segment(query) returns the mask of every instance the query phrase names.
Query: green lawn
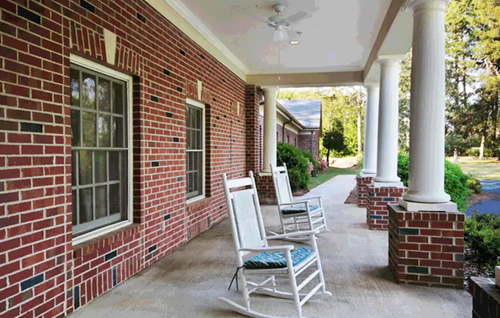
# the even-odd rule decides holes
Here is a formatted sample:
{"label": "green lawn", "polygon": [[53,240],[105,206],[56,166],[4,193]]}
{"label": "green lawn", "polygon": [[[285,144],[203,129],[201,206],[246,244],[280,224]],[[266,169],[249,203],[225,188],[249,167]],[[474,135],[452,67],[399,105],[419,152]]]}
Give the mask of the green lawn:
{"label": "green lawn", "polygon": [[360,170],[359,169],[339,168],[331,167],[322,173],[318,174],[318,176],[310,179],[309,185],[309,189],[312,189],[325,182],[338,175],[358,175]]}
{"label": "green lawn", "polygon": [[475,178],[479,179],[494,180],[500,180],[500,161],[494,160],[478,160],[474,158],[468,157],[460,157],[458,163],[458,164],[466,174],[471,175]]}

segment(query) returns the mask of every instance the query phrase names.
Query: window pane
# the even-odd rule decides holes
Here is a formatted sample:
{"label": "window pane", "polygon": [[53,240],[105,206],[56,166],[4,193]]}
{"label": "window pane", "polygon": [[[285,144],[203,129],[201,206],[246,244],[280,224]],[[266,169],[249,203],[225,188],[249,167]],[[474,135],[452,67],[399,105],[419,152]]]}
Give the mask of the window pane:
{"label": "window pane", "polygon": [[77,179],[78,167],[77,163],[78,165],[77,151],[72,151],[72,186],[76,186],[77,184]]}
{"label": "window pane", "polygon": [[128,190],[129,186],[128,181],[128,161],[127,152],[123,151],[120,154],[121,159],[120,170],[121,174],[120,178],[121,182],[120,192],[121,206],[121,212],[123,220],[128,218],[128,199],[127,201],[128,194]]}
{"label": "window pane", "polygon": [[96,215],[96,219],[98,219],[107,216],[107,186],[98,186],[100,187],[96,187],[96,196],[95,203]]}
{"label": "window pane", "polygon": [[93,203],[93,188],[90,188],[86,189],[81,189],[79,190],[80,194],[79,203],[80,212],[79,210],[80,218],[80,223],[78,224],[82,224],[93,220],[93,209],[92,211]]}
{"label": "window pane", "polygon": [[123,119],[118,117],[113,117],[113,139],[114,147],[124,147],[123,134]]}
{"label": "window pane", "polygon": [[202,110],[199,108],[197,108],[196,111],[196,118],[195,116],[196,120],[195,123],[197,129],[201,129],[202,125],[202,115],[201,117]]}
{"label": "window pane", "polygon": [[120,213],[120,184],[114,184],[110,185],[110,198],[109,196],[110,202],[110,215]]}
{"label": "window pane", "polygon": [[99,183],[108,181],[107,180],[107,171],[106,152],[102,152],[100,151],[94,153],[95,167],[95,183]]}
{"label": "window pane", "polygon": [[191,173],[188,173],[187,184],[187,190],[189,194],[194,191],[193,190],[194,178],[193,173],[189,172]]}
{"label": "window pane", "polygon": [[78,191],[74,190],[72,192],[72,223],[73,225],[77,225],[78,224],[77,213],[78,199],[77,192]]}
{"label": "window pane", "polygon": [[91,151],[81,150],[79,153],[79,179],[80,185],[84,185],[89,184],[92,182],[92,153]]}
{"label": "window pane", "polygon": [[114,151],[110,151],[112,152],[109,152],[109,180],[112,181],[119,180],[119,169],[120,165],[119,156],[119,152]]}
{"label": "window pane", "polygon": [[110,92],[111,88],[110,85],[110,81],[99,78],[98,81],[98,94],[99,110],[107,112],[111,112],[110,97]]}
{"label": "window pane", "polygon": [[95,147],[96,145],[96,117],[95,113],[83,112],[83,142],[82,146],[87,147]]}
{"label": "window pane", "polygon": [[72,139],[72,146],[76,147],[80,146],[80,111],[78,110],[72,109],[71,112],[71,119]]}
{"label": "window pane", "polygon": [[81,93],[82,103],[81,102],[83,108],[96,109],[95,105],[96,103],[95,93],[96,81],[95,76],[90,74],[84,73],[82,73],[82,89]]}
{"label": "window pane", "polygon": [[119,114],[123,114],[124,103],[123,94],[123,85],[118,83],[113,82],[113,101],[114,105],[113,112]]}
{"label": "window pane", "polygon": [[71,91],[71,105],[74,106],[80,107],[80,92],[79,71],[74,69],[71,69],[71,81],[70,85]]}
{"label": "window pane", "polygon": [[110,116],[106,115],[99,114],[98,117],[97,128],[98,126],[99,147],[110,147]]}

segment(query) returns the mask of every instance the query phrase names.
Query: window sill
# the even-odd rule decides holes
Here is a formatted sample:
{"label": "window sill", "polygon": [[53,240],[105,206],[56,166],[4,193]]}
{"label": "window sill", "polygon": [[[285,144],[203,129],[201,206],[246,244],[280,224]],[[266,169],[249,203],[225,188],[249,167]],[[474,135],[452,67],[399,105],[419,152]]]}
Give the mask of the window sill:
{"label": "window sill", "polygon": [[136,228],[140,226],[140,224],[136,224],[128,222],[124,223],[125,224],[120,224],[115,227],[107,229],[107,231],[103,231],[99,233],[88,233],[93,235],[84,236],[83,238],[78,237],[73,240],[73,250],[77,250],[85,247],[90,246],[96,243],[115,236],[128,230]]}
{"label": "window sill", "polygon": [[188,206],[199,203],[208,199],[205,195],[200,195],[202,196],[199,196],[189,199],[186,201],[186,205]]}

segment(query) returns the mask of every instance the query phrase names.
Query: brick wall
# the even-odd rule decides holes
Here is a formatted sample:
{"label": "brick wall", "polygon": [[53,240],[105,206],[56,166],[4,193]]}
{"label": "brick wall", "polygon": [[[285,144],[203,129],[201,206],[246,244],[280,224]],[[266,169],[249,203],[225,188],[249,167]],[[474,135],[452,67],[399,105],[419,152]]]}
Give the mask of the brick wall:
{"label": "brick wall", "polygon": [[311,152],[311,148],[313,150],[312,152],[315,157],[319,157],[319,146],[320,130],[315,130],[311,139],[311,133],[305,134],[300,134],[298,137],[298,147],[307,151]]}
{"label": "brick wall", "polygon": [[[87,303],[157,260],[226,216],[221,174],[228,171],[232,178],[242,176],[253,163],[245,160],[246,143],[255,140],[245,131],[248,112],[237,113],[237,103],[251,107],[255,106],[249,99],[249,91],[244,82],[196,44],[142,0],[87,0],[86,9],[76,0],[50,1],[22,1],[4,0],[0,2],[1,16],[0,76],[2,87],[0,94],[0,241],[0,311],[3,317],[60,317]],[[71,144],[69,76],[70,52],[125,73],[134,76],[133,123],[133,193],[134,225],[77,246],[72,245]],[[185,100],[188,96],[197,99],[197,80],[203,83],[202,102],[207,105],[207,199],[190,206],[186,206],[185,157]],[[104,28],[117,35],[115,66],[110,65],[105,53]]]}
{"label": "brick wall", "polygon": [[246,168],[247,171],[251,170],[257,175],[263,167],[263,118],[259,114],[260,103],[261,97],[261,93],[257,87],[252,85],[247,85],[245,93],[245,100],[246,106],[245,110],[246,130]]}
{"label": "brick wall", "polygon": [[373,178],[374,177],[367,177],[357,176],[356,178],[357,184],[356,188],[357,196],[357,203],[358,207],[365,208],[367,207],[368,197],[368,186],[372,184]]}
{"label": "brick wall", "polygon": [[496,318],[500,317],[500,288],[496,286],[494,278],[476,277],[469,277],[469,292],[473,298],[473,303],[472,318]]}
{"label": "brick wall", "polygon": [[389,208],[389,266],[398,283],[428,286],[446,287],[462,289],[464,280],[463,260],[464,246],[464,224],[465,214],[458,212],[406,212],[402,206],[390,204]]}
{"label": "brick wall", "polygon": [[[283,126],[278,124],[277,125],[277,142],[282,142],[287,143],[293,146],[298,147],[298,135],[294,132],[288,129],[287,130],[287,125],[285,125],[285,133],[283,136]],[[287,140],[287,135],[288,137],[288,143]]]}
{"label": "brick wall", "polygon": [[388,230],[389,224],[388,215],[389,217],[388,204],[394,204],[398,203],[402,196],[408,189],[404,187],[377,187],[372,184],[366,186],[368,191],[366,206],[367,212],[367,223],[371,230]]}

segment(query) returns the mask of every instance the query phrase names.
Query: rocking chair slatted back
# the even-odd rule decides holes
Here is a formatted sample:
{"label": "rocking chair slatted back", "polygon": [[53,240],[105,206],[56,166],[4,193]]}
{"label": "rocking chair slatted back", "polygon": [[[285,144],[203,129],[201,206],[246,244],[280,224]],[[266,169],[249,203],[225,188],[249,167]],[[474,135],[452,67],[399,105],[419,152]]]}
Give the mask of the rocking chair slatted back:
{"label": "rocking chair slatted back", "polygon": [[238,191],[233,193],[233,197],[231,201],[236,223],[239,242],[241,248],[254,248],[263,247],[263,238],[258,229],[259,229],[258,219],[256,213],[256,207],[253,200],[254,192],[252,189]]}
{"label": "rocking chair slatted back", "polygon": [[[223,180],[229,214],[233,231],[233,237],[237,250],[241,248],[257,248],[267,246],[267,242],[257,194],[256,187],[252,171],[249,171],[250,177],[236,180],[227,180],[227,175],[223,173]],[[243,262],[242,258],[246,253],[240,253],[240,257],[239,262]],[[245,188],[250,186],[250,189]]]}
{"label": "rocking chair slatted back", "polygon": [[293,203],[293,198],[290,185],[287,171],[286,164],[282,167],[273,167],[271,164],[271,169],[274,180],[275,188],[277,196],[278,202],[280,204]]}

